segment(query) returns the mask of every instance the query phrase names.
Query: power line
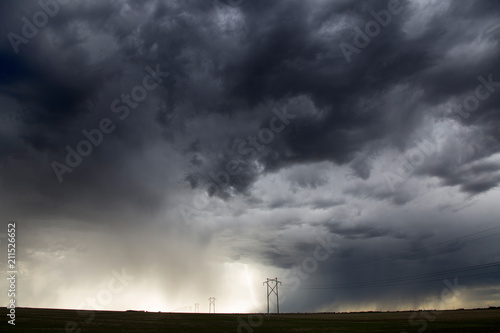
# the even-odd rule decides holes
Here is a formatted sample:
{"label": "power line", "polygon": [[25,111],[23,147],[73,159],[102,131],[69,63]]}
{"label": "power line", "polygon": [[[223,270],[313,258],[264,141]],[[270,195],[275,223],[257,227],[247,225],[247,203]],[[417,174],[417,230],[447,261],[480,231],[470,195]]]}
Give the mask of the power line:
{"label": "power line", "polygon": [[[493,262],[493,263],[477,265],[470,266],[435,272],[417,275],[404,276],[396,278],[387,279],[383,280],[375,281],[359,282],[362,283],[370,283],[395,282],[409,280],[426,278],[427,277],[432,277],[446,274],[455,273],[463,271],[474,270],[492,267],[500,265],[500,262]],[[354,284],[356,285],[360,283],[351,283],[345,285],[350,285]]]}
{"label": "power line", "polygon": [[[360,288],[365,287],[385,287],[402,285],[426,283],[438,281],[442,281],[442,277],[438,279],[434,279],[422,281],[418,281],[408,282],[409,281],[399,283],[374,285],[364,285],[360,284],[355,286]],[[309,290],[313,290],[318,289],[316,290],[335,289],[343,289],[347,287],[345,285],[341,285],[335,286],[331,285],[333,286],[323,287],[314,287],[298,288],[300,289]],[[469,277],[487,275],[491,274],[500,273],[500,270],[497,271],[489,272],[473,274],[465,275],[459,275],[458,277],[464,278],[465,277]]]}
{"label": "power line", "polygon": [[[500,265],[500,262],[493,262],[493,263],[469,266],[453,269],[418,275],[406,276],[396,278],[373,281],[366,281],[362,282],[341,284],[329,285],[319,285],[303,286],[299,288],[304,289],[333,289],[349,287],[361,287],[382,286],[386,286],[402,284],[408,283],[410,281],[415,280],[426,279],[436,277],[442,275],[449,274],[494,267]],[[423,281],[418,281],[414,283],[418,283],[435,281],[437,280],[427,280]],[[496,273],[494,272],[488,272],[477,275],[482,275]],[[473,275],[467,275],[470,276],[475,276]]]}
{"label": "power line", "polygon": [[[500,229],[500,226],[498,226],[481,231],[470,234],[465,235],[457,238],[446,241],[433,244],[426,247],[422,247],[416,250],[422,250],[435,247],[439,249],[444,249],[450,246],[444,244],[452,243],[460,240],[496,229]],[[411,253],[400,253],[378,260],[370,261],[362,263],[341,268],[336,270],[338,272],[346,271],[355,268],[373,264],[376,263],[380,263],[389,261],[392,259],[402,258]],[[500,235],[500,232],[472,239],[465,240],[465,242],[469,242],[486,238],[498,235]]]}

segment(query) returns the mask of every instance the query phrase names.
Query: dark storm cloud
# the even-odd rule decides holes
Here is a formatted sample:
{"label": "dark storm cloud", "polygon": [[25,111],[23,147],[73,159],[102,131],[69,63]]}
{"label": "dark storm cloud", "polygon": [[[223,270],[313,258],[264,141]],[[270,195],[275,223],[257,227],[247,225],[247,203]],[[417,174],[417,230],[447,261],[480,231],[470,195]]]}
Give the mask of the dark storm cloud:
{"label": "dark storm cloud", "polygon": [[[311,13],[307,5],[294,2],[264,5],[266,15],[254,12],[262,3],[258,2],[241,8],[250,27],[242,43],[247,53],[241,54],[216,75],[226,83],[226,92],[253,105],[267,99],[278,100],[301,95],[310,97],[315,112],[296,111],[297,119],[268,145],[269,152],[257,158],[269,172],[291,164],[326,160],[341,164],[347,163],[355,158],[356,154],[378,141],[390,147],[402,148],[409,143],[407,139],[420,124],[426,108],[453,98],[465,98],[463,94],[475,88],[476,77],[482,73],[493,73],[493,77],[499,77],[497,70],[498,48],[489,49],[483,60],[463,71],[463,64],[458,60],[451,64],[442,60],[447,53],[480,35],[495,45],[498,37],[483,30],[492,27],[479,22],[466,25],[467,19],[480,16],[493,19],[498,11],[498,6],[488,1],[459,8],[451,5],[445,13],[431,20],[424,32],[416,38],[408,38],[404,25],[415,9],[405,2],[403,13],[392,16],[392,22],[348,65],[338,49],[340,41],[352,42],[354,25],[347,25],[336,35],[326,38],[318,32],[322,26],[334,22],[346,13],[357,24],[373,19],[369,14],[370,10],[380,10],[386,6],[385,2],[326,4],[324,10]],[[481,113],[486,112],[494,118],[496,113],[493,108],[500,94],[492,95],[475,113],[476,122],[481,122]],[[246,173],[238,183],[238,176],[232,177],[228,185],[243,191],[259,173]],[[406,86],[396,99],[392,98],[384,105],[377,100],[400,85]],[[353,168],[365,180],[370,174],[370,165],[354,162]],[[265,25],[270,12],[284,19]],[[227,156],[214,170],[224,170],[223,165],[233,156]],[[416,101],[412,96],[420,88],[425,94]],[[406,99],[405,105],[394,106]],[[490,155],[499,149],[491,148]],[[328,12],[331,16],[318,14]]]}
{"label": "dark storm cloud", "polygon": [[[116,50],[116,54],[105,54],[96,61],[91,59],[101,50],[84,45],[94,35],[100,34],[123,37],[120,32],[124,22],[119,13],[122,4],[118,2],[110,3],[84,3],[76,1],[59,7],[59,12],[26,44],[20,44],[18,54],[14,53],[8,39],[2,39],[2,67],[7,75],[2,77],[1,91],[3,96],[17,106],[17,122],[8,122],[11,129],[5,146],[13,148],[3,149],[5,159],[11,159],[12,154],[23,154],[21,161],[4,164],[5,188],[12,188],[6,201],[19,202],[16,191],[38,193],[57,204],[48,204],[42,209],[33,207],[33,212],[50,213],[57,209],[61,214],[65,211],[75,216],[88,215],[83,207],[95,207],[99,211],[114,211],[123,205],[132,205],[140,210],[153,211],[159,207],[163,190],[153,189],[154,185],[144,180],[136,168],[130,166],[130,157],[136,154],[144,143],[137,131],[143,131],[138,120],[119,123],[110,109],[111,102],[123,93],[130,93],[131,88],[141,83],[148,65],[153,68],[162,62],[131,59],[124,48]],[[76,150],[78,144],[84,137],[81,131],[97,129],[101,120],[108,117],[114,119],[116,130],[114,135],[104,135],[103,146],[95,148],[72,173],[63,175],[65,183],[54,187],[55,174],[50,162],[55,161],[64,162],[67,155],[66,145]],[[11,8],[10,25],[2,25],[2,32],[14,32],[22,35],[22,14],[29,19],[42,8],[35,5],[23,8],[21,1]],[[154,93],[162,94],[164,87],[159,87]],[[122,176],[113,170],[124,170]],[[28,204],[24,211],[31,211]],[[129,35],[135,32],[129,29]]]}
{"label": "dark storm cloud", "polygon": [[[401,1],[401,13],[392,15],[390,24],[381,30],[359,54],[352,54],[352,62],[347,62],[339,46],[341,42],[353,43],[356,26],[362,27],[373,18],[371,12],[387,9],[387,1],[357,2],[334,2],[310,5],[299,1],[269,3],[258,1],[217,10],[210,3],[195,2],[154,2],[74,3],[61,8],[61,12],[26,45],[21,45],[19,55],[15,56],[7,40],[3,40],[2,63],[8,71],[3,78],[2,91],[29,111],[23,120],[22,138],[36,150],[61,150],[61,143],[76,139],[68,128],[73,124],[80,125],[82,121],[82,104],[94,96],[110,90],[109,83],[120,79],[133,84],[133,73],[160,60],[172,74],[164,83],[156,120],[164,129],[163,136],[168,142],[182,144],[175,132],[184,132],[186,122],[194,117],[216,113],[227,115],[252,112],[254,119],[261,119],[260,127],[249,127],[239,122],[243,138],[268,125],[270,110],[256,111],[256,107],[266,101],[278,102],[270,108],[286,105],[289,98],[306,96],[311,102],[289,111],[297,117],[282,133],[276,134],[264,153],[252,157],[228,152],[223,148],[234,143],[230,135],[199,147],[204,159],[192,158],[194,170],[189,179],[204,177],[209,184],[209,173],[223,171],[230,160],[238,161],[240,170],[218,194],[224,196],[229,188],[243,193],[261,173],[300,163],[327,161],[343,164],[353,161],[352,167],[363,180],[370,176],[369,164],[357,162],[356,154],[370,148],[376,140],[387,146],[403,147],[406,139],[418,126],[425,113],[421,109],[454,98],[460,98],[473,88],[477,76],[492,73],[494,78],[500,77],[497,67],[498,49],[488,51],[480,62],[464,71],[462,63],[443,63],[444,56],[455,48],[482,35],[486,42],[497,43],[498,33],[482,31],[492,27],[478,21],[465,25],[468,19],[482,18],[488,22],[498,14],[499,6],[491,2],[482,1],[459,7],[452,5],[441,15],[432,19],[420,36],[409,38],[405,23],[415,12],[410,2]],[[92,33],[108,33],[118,45],[113,55],[94,64],[89,61],[89,49],[81,48],[82,40],[70,26],[76,17]],[[398,98],[411,97],[412,91],[423,89],[423,97],[393,111],[386,105],[396,100],[381,103],[376,101],[400,85],[406,86]],[[493,106],[497,104],[500,94],[494,94],[474,113],[475,122],[484,122],[483,112],[492,122],[497,116]],[[11,19],[2,31],[18,31],[22,22]],[[464,185],[462,189],[480,192],[492,187]],[[106,112],[113,97],[110,93],[99,108]],[[124,15],[118,14],[125,3],[133,10]],[[327,33],[327,28],[336,28],[336,34]],[[58,34],[58,43],[48,32]],[[63,54],[62,59],[54,60],[56,54]],[[257,162],[263,166],[263,170],[254,166]],[[214,188],[209,188],[209,193],[216,194]],[[199,186],[199,181],[190,184]]]}

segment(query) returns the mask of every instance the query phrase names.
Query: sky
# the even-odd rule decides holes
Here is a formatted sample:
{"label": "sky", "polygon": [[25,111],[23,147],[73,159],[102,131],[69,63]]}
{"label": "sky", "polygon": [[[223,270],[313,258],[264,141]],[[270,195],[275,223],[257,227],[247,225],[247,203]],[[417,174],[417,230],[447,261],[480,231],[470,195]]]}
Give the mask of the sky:
{"label": "sky", "polygon": [[[0,92],[0,193],[2,268],[7,262],[7,223],[16,222],[17,305],[32,307],[164,311],[193,311],[197,302],[201,313],[209,310],[208,297],[216,297],[216,312],[266,312],[266,279],[278,278],[280,311],[291,312],[475,308],[500,305],[500,208],[498,204],[500,176],[500,2],[492,0],[464,1],[421,0],[363,1],[333,0],[142,0],[2,0],[0,8]],[[7,305],[8,280],[1,279],[1,304]],[[271,294],[271,312],[277,303]]]}

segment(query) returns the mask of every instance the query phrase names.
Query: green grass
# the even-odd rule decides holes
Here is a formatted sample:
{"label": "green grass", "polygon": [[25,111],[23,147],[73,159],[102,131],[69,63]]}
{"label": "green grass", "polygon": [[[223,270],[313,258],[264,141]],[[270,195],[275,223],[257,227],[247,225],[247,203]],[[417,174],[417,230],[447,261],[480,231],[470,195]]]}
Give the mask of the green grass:
{"label": "green grass", "polygon": [[[244,332],[360,332],[422,332],[473,333],[500,332],[500,309],[490,309],[445,311],[439,314],[429,316],[430,312],[381,312],[355,313],[336,313],[261,315],[235,314],[190,314],[145,312],[85,311],[49,309],[16,308],[16,326],[7,325],[7,311],[4,307],[0,311],[3,321],[0,325],[0,332],[50,332],[54,333],[69,332],[79,333],[92,332],[112,333],[117,332],[213,332],[221,333]],[[410,317],[413,313],[413,320],[410,324]]]}

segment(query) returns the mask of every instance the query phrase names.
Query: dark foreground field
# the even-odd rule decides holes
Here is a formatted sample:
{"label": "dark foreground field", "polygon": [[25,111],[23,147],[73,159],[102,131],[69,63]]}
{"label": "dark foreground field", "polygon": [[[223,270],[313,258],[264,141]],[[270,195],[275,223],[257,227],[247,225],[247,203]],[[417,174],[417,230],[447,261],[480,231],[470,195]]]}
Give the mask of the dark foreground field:
{"label": "dark foreground field", "polygon": [[77,333],[94,332],[112,333],[117,332],[217,332],[221,333],[242,332],[387,332],[447,332],[451,333],[470,332],[478,333],[491,332],[500,332],[500,309],[444,311],[440,313],[428,312],[337,313],[319,314],[286,314],[266,316],[262,315],[234,314],[189,314],[142,312],[81,311],[71,310],[16,308],[16,326],[7,325],[7,309],[3,307],[0,311],[2,319],[0,332],[73,332]]}

